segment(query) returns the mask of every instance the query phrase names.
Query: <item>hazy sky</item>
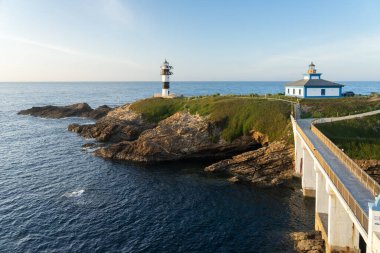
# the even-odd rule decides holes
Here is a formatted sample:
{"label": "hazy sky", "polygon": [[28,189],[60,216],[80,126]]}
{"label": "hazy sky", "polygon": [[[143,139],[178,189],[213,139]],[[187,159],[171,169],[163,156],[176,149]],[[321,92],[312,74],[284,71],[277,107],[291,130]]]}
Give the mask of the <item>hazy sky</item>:
{"label": "hazy sky", "polygon": [[288,80],[300,79],[312,59],[326,80],[380,80],[380,0],[320,0],[316,1],[294,0],[228,0],[136,0],[132,1],[110,0],[0,0],[0,81],[75,81],[160,80],[159,67],[165,56],[174,67],[174,80]]}

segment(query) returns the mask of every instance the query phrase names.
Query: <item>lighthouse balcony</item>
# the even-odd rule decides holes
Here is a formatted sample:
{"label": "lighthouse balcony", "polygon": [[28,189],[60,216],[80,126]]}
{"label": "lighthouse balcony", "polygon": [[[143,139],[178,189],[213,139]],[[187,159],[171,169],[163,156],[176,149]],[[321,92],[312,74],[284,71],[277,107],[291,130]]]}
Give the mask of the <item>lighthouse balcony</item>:
{"label": "lighthouse balcony", "polygon": [[162,75],[172,75],[173,73],[168,70],[170,69],[162,69],[160,73]]}

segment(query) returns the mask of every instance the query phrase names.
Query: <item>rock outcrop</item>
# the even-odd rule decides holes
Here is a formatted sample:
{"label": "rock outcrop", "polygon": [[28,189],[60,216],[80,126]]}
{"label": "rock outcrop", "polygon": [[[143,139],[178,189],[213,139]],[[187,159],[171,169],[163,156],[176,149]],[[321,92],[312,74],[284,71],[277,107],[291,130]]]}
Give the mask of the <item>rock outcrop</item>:
{"label": "rock outcrop", "polygon": [[222,158],[257,147],[261,145],[250,136],[244,136],[229,143],[220,138],[221,128],[210,122],[207,118],[185,112],[179,112],[159,122],[157,126],[143,131],[136,140],[132,141],[128,140],[115,143],[107,147],[101,148],[95,151],[95,154],[101,157],[113,159],[149,162],[171,161],[184,159],[207,158]]}
{"label": "rock outcrop", "polygon": [[139,136],[144,130],[149,129],[155,127],[155,124],[150,123],[146,121],[138,114],[134,112],[129,109],[130,105],[127,104],[121,107],[115,109],[111,111],[104,117],[99,120],[94,124],[78,125],[80,124],[71,124],[68,126],[68,130],[77,133],[81,136],[87,138],[95,138],[97,141],[104,142],[116,143],[124,141],[129,141],[136,140]]}
{"label": "rock outcrop", "polygon": [[324,241],[322,238],[321,233],[318,231],[312,231],[308,232],[294,232],[290,234],[290,236],[294,242],[294,247],[296,251],[296,252],[303,253],[321,253],[325,252],[325,248]]}
{"label": "rock outcrop", "polygon": [[206,173],[207,172],[217,173],[229,177],[229,181],[234,182],[248,182],[260,186],[269,186],[278,185],[292,178],[293,172],[293,148],[282,142],[274,142],[254,151],[249,151],[225,160],[220,161],[205,168]]}
{"label": "rock outcrop", "polygon": [[380,160],[355,160],[356,163],[374,179],[379,183],[380,183]]}
{"label": "rock outcrop", "polygon": [[231,176],[231,181],[248,181],[259,184],[266,185],[280,184],[284,179],[289,177],[287,170],[292,162],[290,154],[291,150],[285,148],[285,144],[268,144],[268,139],[266,135],[257,131],[251,131],[250,135],[242,136],[230,142],[225,141],[221,136],[222,128],[220,124],[212,122],[208,117],[194,115],[184,111],[178,112],[156,124],[145,120],[142,115],[131,110],[129,104],[112,109],[104,105],[94,110],[86,103],[67,106],[55,106],[35,107],[18,113],[48,118],[77,117],[87,117],[99,120],[93,124],[72,124],[68,126],[68,130],[77,133],[82,137],[94,139],[105,144],[101,145],[88,144],[84,149],[95,149],[94,154],[103,158],[147,162],[155,162],[191,159],[224,159],[245,151],[257,149],[265,145],[269,146],[262,149],[242,154],[233,158],[231,161],[227,160],[208,167],[207,171],[219,172],[223,171]]}
{"label": "rock outcrop", "polygon": [[28,115],[46,118],[54,118],[75,117],[84,117],[94,119],[99,119],[105,115],[113,109],[105,105],[99,107],[93,110],[87,103],[78,103],[73,105],[63,106],[53,106],[33,107],[29,109],[18,112],[18,114],[23,115]]}

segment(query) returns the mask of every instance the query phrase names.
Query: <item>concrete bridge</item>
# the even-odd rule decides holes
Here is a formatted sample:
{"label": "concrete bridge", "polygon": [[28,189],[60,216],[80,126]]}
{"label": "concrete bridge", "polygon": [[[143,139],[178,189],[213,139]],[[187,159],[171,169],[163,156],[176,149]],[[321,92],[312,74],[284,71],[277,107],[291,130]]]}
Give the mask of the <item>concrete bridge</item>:
{"label": "concrete bridge", "polygon": [[295,171],[302,179],[302,188],[304,196],[315,198],[316,203],[315,218],[315,229],[321,232],[326,245],[326,252],[353,252],[380,253],[380,185],[365,172],[341,150],[316,128],[314,124],[325,122],[365,116],[380,113],[379,111],[339,118],[314,120],[310,119],[299,119],[299,107],[295,106],[293,116],[291,116],[295,142]]}

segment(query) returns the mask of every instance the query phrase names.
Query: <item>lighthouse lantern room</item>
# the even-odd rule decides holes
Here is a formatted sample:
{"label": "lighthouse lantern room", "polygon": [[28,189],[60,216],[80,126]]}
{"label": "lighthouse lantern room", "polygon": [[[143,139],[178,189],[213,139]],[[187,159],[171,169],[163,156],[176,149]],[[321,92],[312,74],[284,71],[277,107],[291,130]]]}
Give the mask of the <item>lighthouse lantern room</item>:
{"label": "lighthouse lantern room", "polygon": [[162,97],[168,97],[170,93],[169,91],[170,79],[170,75],[172,75],[171,69],[173,69],[173,68],[166,59],[165,60],[161,66],[161,70],[160,74],[162,77]]}

